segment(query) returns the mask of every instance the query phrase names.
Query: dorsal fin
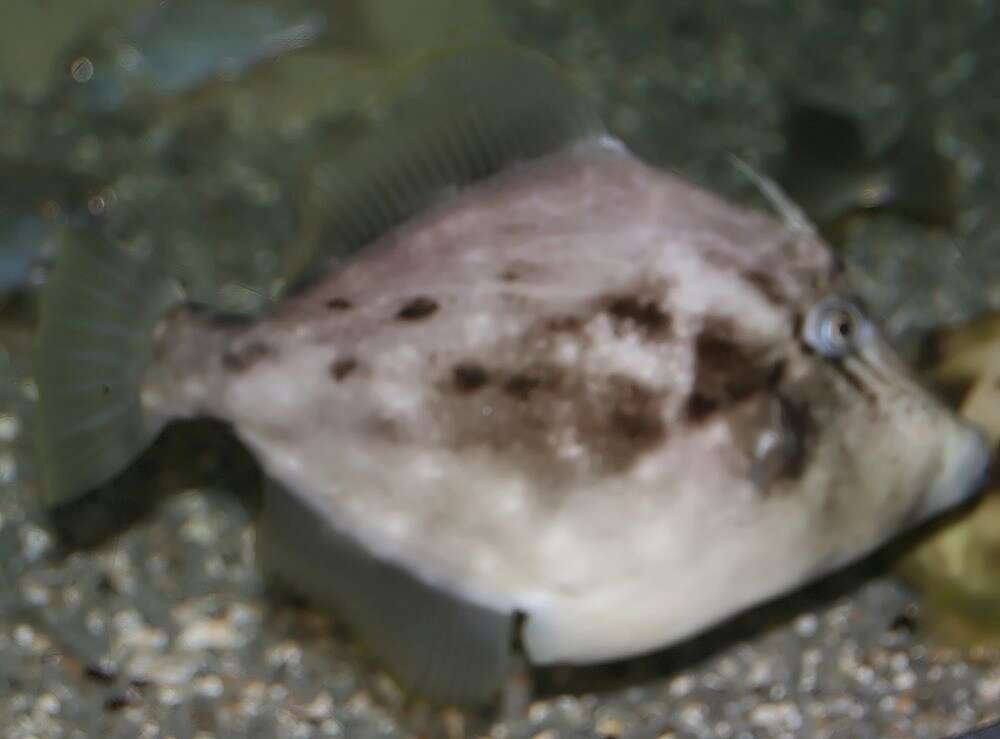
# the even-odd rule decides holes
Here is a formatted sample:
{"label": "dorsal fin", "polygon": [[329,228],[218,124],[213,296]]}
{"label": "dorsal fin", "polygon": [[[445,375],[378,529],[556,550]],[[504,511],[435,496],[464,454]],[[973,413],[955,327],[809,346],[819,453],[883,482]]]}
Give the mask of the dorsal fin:
{"label": "dorsal fin", "polygon": [[599,120],[577,89],[544,57],[524,50],[496,47],[454,51],[435,58],[405,80],[388,104],[375,111],[373,127],[337,159],[318,165],[310,185],[320,190],[320,200],[328,209],[319,237],[289,251],[285,263],[285,282],[291,287],[332,258],[345,258],[384,232],[456,188],[484,178],[517,161],[535,158],[558,150],[575,141],[602,133]]}

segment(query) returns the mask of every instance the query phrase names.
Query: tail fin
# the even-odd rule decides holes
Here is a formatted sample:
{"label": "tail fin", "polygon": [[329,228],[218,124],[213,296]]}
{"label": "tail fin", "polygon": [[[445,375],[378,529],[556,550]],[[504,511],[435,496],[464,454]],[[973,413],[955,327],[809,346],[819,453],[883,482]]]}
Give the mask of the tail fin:
{"label": "tail fin", "polygon": [[124,469],[156,436],[160,424],[143,416],[139,395],[141,378],[150,359],[154,328],[165,311],[181,299],[179,289],[157,258],[135,255],[113,246],[78,243],[63,249],[41,294],[40,324],[36,340],[34,370],[39,392],[36,446],[46,504],[53,506],[69,501],[106,482]]}

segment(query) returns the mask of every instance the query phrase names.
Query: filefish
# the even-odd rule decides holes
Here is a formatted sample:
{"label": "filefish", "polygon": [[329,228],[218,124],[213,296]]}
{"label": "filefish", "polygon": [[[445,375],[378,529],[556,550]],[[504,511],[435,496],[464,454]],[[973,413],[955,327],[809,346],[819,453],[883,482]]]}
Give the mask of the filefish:
{"label": "filefish", "polygon": [[319,246],[287,253],[281,297],[255,320],[230,321],[186,300],[162,259],[112,244],[66,248],[43,292],[35,366],[39,393],[38,454],[46,503],[62,506],[116,476],[171,420],[205,415],[225,420],[258,460],[267,481],[257,540],[267,573],[340,615],[405,687],[435,701],[475,705],[496,697],[516,648],[534,665],[594,663],[644,653],[696,634],[738,612],[855,560],[896,534],[972,497],[989,459],[983,436],[921,387],[844,286],[836,258],[787,202],[783,219],[735,205],[640,160],[605,132],[583,97],[547,61],[530,53],[495,48],[452,52],[431,61],[387,109],[383,122],[328,169],[330,218]]}
{"label": "filefish", "polygon": [[173,0],[153,4],[123,21],[84,38],[60,66],[54,89],[57,97],[65,97],[75,111],[94,113],[112,113],[124,107],[165,99],[188,92],[214,80],[235,78],[261,63],[291,51],[307,47],[323,37],[327,29],[326,14],[300,2],[281,7],[261,2],[233,2],[229,0]]}

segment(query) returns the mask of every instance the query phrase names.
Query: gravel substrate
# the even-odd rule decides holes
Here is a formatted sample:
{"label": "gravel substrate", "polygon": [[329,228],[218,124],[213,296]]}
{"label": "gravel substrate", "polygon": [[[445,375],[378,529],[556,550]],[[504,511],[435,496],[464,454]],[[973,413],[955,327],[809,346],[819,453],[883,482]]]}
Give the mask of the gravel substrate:
{"label": "gravel substrate", "polygon": [[[242,476],[210,474],[233,461],[229,453],[206,452],[195,483],[170,471],[201,453],[179,445],[151,464],[145,488],[165,488],[117,535],[86,548],[66,547],[38,506],[28,450],[33,393],[27,357],[29,336],[18,318],[4,318],[0,331],[0,486],[0,736],[16,739],[59,737],[262,737],[404,737],[404,698],[330,618],[265,590],[254,560],[253,496],[232,480]],[[988,305],[1000,308],[1000,220],[996,212],[1000,163],[1000,5],[989,0],[852,2],[821,0],[716,0],[710,1],[506,0],[498,6],[511,35],[560,59],[601,104],[613,129],[641,154],[718,190],[745,199],[756,197],[726,156],[732,152],[760,167],[783,149],[778,119],[789,89],[855,114],[874,143],[891,141],[910,115],[933,115],[940,147],[955,160],[961,178],[959,222],[954,231],[933,231],[888,215],[859,220],[847,233],[845,256],[867,276],[860,287],[895,335],[910,339],[929,326],[961,319]],[[940,738],[1000,714],[1000,655],[964,655],[921,640],[919,602],[875,562],[714,631],[705,638],[663,654],[602,669],[537,674],[540,698],[483,729],[492,737],[548,739],[567,737],[694,737]],[[108,162],[129,160],[129,138],[97,129],[69,150],[75,156],[98,140]],[[32,115],[14,111],[4,124],[31,148]],[[431,722],[456,736],[471,730],[463,717],[448,712]],[[101,504],[60,525],[84,537]],[[170,210],[194,220],[177,226],[197,230],[198,208]]]}

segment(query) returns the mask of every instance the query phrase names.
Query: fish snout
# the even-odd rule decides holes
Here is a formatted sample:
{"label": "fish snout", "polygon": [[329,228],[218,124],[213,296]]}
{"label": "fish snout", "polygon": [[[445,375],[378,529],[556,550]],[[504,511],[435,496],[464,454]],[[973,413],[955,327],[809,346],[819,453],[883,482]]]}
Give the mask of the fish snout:
{"label": "fish snout", "polygon": [[953,430],[948,431],[938,470],[931,482],[921,504],[915,514],[916,520],[923,521],[970,500],[984,487],[991,462],[991,448],[985,435],[978,427],[960,421]]}

